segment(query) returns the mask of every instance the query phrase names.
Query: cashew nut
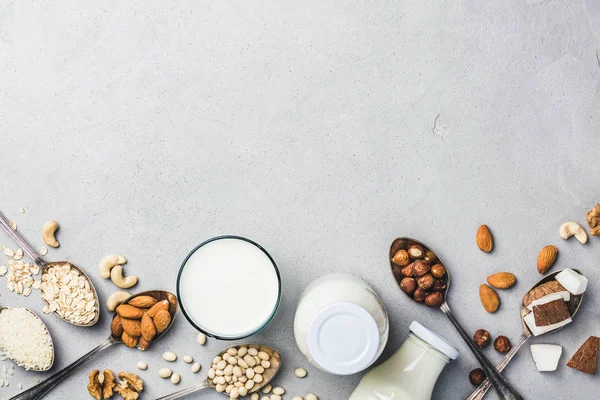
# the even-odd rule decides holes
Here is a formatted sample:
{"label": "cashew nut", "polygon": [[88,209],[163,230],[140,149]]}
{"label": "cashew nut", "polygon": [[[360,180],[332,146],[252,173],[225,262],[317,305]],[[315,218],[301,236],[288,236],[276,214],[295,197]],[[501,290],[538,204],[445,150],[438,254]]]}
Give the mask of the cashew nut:
{"label": "cashew nut", "polygon": [[132,295],[128,292],[121,291],[113,293],[108,299],[107,298],[106,305],[107,309],[111,312],[114,312],[119,305],[125,300],[131,296]]}
{"label": "cashew nut", "polygon": [[110,276],[114,284],[118,287],[124,289],[130,288],[136,285],[138,280],[137,276],[133,276],[123,277],[123,271],[121,265],[117,265],[112,268]]}
{"label": "cashew nut", "polygon": [[102,278],[107,279],[111,277],[111,269],[116,265],[123,264],[127,261],[125,257],[117,254],[111,254],[113,255],[108,255],[103,258],[102,259],[99,264],[99,268],[100,274]]}
{"label": "cashew nut", "polygon": [[566,239],[570,238],[571,236],[575,236],[576,239],[583,244],[587,242],[588,237],[586,232],[581,225],[575,222],[566,222],[562,224],[559,231],[561,238]]}
{"label": "cashew nut", "polygon": [[47,245],[55,248],[59,247],[59,243],[55,237],[55,233],[59,226],[57,222],[52,220],[45,223],[42,229],[42,236],[44,241]]}

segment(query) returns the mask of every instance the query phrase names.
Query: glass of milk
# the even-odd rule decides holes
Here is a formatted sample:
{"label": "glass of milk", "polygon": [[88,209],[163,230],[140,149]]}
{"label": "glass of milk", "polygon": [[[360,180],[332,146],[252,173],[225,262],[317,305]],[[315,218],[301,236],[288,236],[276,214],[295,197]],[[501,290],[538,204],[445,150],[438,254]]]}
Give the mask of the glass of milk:
{"label": "glass of milk", "polygon": [[229,235],[212,238],[195,247],[185,259],[179,271],[177,282],[177,292],[181,309],[186,318],[195,328],[209,336],[223,340],[238,340],[252,335],[263,329],[275,315],[281,299],[281,281],[278,269],[274,261],[264,248],[247,238]]}

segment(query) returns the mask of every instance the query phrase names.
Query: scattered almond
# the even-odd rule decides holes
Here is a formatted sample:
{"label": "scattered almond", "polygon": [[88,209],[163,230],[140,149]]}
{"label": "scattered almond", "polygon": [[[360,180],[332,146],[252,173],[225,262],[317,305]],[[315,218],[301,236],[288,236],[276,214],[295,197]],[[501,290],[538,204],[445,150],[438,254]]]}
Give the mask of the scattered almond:
{"label": "scattered almond", "polygon": [[551,267],[555,261],[558,253],[558,249],[552,245],[547,245],[541,249],[538,255],[537,265],[537,269],[540,274],[545,274]]}
{"label": "scattered almond", "polygon": [[483,306],[487,312],[492,313],[496,312],[500,304],[500,300],[499,297],[495,291],[487,285],[482,284],[479,291],[480,295],[480,299]]}
{"label": "scattered almond", "polygon": [[493,238],[492,234],[487,225],[483,224],[479,228],[476,235],[476,243],[479,248],[483,251],[487,253],[491,252],[493,248]]}
{"label": "scattered almond", "polygon": [[504,272],[501,272],[490,275],[487,279],[488,284],[498,289],[507,289],[513,286],[516,282],[516,277],[512,273]]}

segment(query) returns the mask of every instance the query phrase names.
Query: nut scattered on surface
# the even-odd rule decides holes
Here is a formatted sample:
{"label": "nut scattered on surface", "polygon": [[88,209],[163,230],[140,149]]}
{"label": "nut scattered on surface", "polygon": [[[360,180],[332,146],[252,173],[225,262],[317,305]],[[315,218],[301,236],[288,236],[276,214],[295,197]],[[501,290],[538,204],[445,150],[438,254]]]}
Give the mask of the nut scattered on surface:
{"label": "nut scattered on surface", "polygon": [[500,289],[507,289],[513,286],[516,282],[516,278],[514,274],[507,272],[499,272],[488,276],[487,281],[489,285],[495,288]]}
{"label": "nut scattered on surface", "polygon": [[478,386],[482,384],[485,381],[486,377],[485,373],[482,369],[478,368],[473,370],[469,373],[469,380],[474,386]]}
{"label": "nut scattered on surface", "polygon": [[108,299],[107,298],[106,305],[108,311],[113,312],[117,309],[116,308],[128,298],[131,297],[131,293],[122,291],[121,291],[113,293]]}
{"label": "nut scattered on surface", "polygon": [[493,248],[493,237],[491,232],[487,225],[483,224],[479,228],[476,235],[476,243],[479,248],[483,251],[487,253],[491,252]]}
{"label": "nut scattered on surface", "polygon": [[196,362],[191,367],[191,369],[192,373],[196,373],[200,371],[201,367],[200,363]]}
{"label": "nut scattered on surface", "polygon": [[307,400],[318,400],[318,397],[316,395],[311,393],[312,394],[307,394],[305,398]]}
{"label": "nut scattered on surface", "polygon": [[193,357],[192,357],[188,355],[184,355],[183,357],[183,361],[189,364],[193,362]]}
{"label": "nut scattered on surface", "polygon": [[296,396],[291,400],[305,400],[300,396]]}
{"label": "nut scattered on surface", "polygon": [[307,376],[307,372],[306,369],[302,368],[298,368],[296,369],[295,370],[295,376],[299,378],[303,378]]}
{"label": "nut scattered on surface", "polygon": [[538,255],[537,264],[537,269],[540,274],[545,274],[551,267],[554,263],[558,254],[558,250],[555,246],[551,245],[547,245],[541,249]]}
{"label": "nut scattered on surface", "polygon": [[587,215],[586,219],[590,227],[590,232],[592,236],[600,236],[600,202],[590,210]]}
{"label": "nut scattered on surface", "polygon": [[49,246],[54,248],[59,247],[59,243],[55,237],[55,233],[59,226],[57,222],[52,220],[45,223],[42,229],[42,237],[45,243]]}
{"label": "nut scattered on surface", "polygon": [[176,361],[177,357],[178,356],[174,353],[169,351],[163,353],[163,358],[165,361],[172,362]]}
{"label": "nut scattered on surface", "polygon": [[206,344],[207,340],[207,336],[203,333],[199,333],[197,337],[197,343],[203,346]]}
{"label": "nut scattered on surface", "polygon": [[99,380],[99,370],[92,370],[89,375],[89,382],[87,387],[90,395],[97,400],[101,400],[103,398],[102,391],[102,386]]}
{"label": "nut scattered on surface", "polygon": [[473,341],[478,347],[483,348],[485,348],[490,345],[491,337],[488,331],[483,329],[478,329],[475,333],[473,337]]}
{"label": "nut scattered on surface", "polygon": [[131,276],[123,277],[123,269],[121,265],[115,265],[111,270],[110,276],[113,283],[118,287],[124,289],[130,288],[136,285],[138,281],[137,276]]}
{"label": "nut scattered on surface", "polygon": [[171,377],[171,383],[175,385],[176,385],[180,382],[181,378],[179,374],[178,373],[174,373]]}
{"label": "nut scattered on surface", "polygon": [[114,266],[124,264],[128,261],[126,259],[124,256],[116,254],[111,254],[102,258],[99,263],[99,272],[101,277],[108,280],[111,276],[111,271]]}
{"label": "nut scattered on surface", "polygon": [[573,236],[582,244],[586,243],[588,239],[587,234],[581,225],[576,222],[571,221],[566,223],[562,224],[559,230],[560,237],[566,240]]}
{"label": "nut scattered on surface", "polygon": [[479,292],[480,294],[480,299],[482,304],[484,308],[487,312],[492,313],[496,312],[500,304],[500,299],[496,292],[491,288],[485,284],[481,284]]}
{"label": "nut scattered on surface", "polygon": [[141,370],[146,370],[148,367],[147,363],[140,361],[136,363],[136,367]]}
{"label": "nut scattered on surface", "polygon": [[494,346],[495,350],[501,353],[507,353],[512,347],[510,340],[505,336],[499,336],[495,339],[494,344]]}
{"label": "nut scattered on surface", "polygon": [[39,252],[39,253],[41,256],[45,256],[47,254],[48,250],[46,247],[42,246],[41,245]]}
{"label": "nut scattered on surface", "polygon": [[160,368],[158,372],[159,377],[163,378],[164,379],[169,378],[172,374],[172,370],[168,368]]}

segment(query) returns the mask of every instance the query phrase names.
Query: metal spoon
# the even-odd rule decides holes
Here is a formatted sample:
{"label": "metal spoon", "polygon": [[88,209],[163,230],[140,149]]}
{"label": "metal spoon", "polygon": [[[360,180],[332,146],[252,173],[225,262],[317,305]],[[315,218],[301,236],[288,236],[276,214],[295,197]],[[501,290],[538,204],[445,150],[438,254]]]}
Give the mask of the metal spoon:
{"label": "metal spoon", "polygon": [[[93,358],[99,353],[117,343],[122,343],[121,339],[110,335],[106,341],[83,356],[51,377],[35,386],[11,398],[10,400],[36,400],[40,399],[57,386],[66,378],[72,374],[74,370]],[[169,292],[163,291],[146,291],[134,295],[123,302],[127,303],[137,296],[148,295],[156,298],[160,301],[165,300],[169,300],[169,312],[171,315],[171,321],[168,327],[161,333],[155,336],[152,343],[164,336],[173,324],[178,308],[178,304],[176,296]]]}
{"label": "metal spoon", "polygon": [[[486,374],[493,384],[501,399],[508,400],[524,400],[518,393],[494,367],[487,358],[473,342],[470,337],[458,321],[452,312],[446,300],[450,284],[450,278],[449,269],[446,267],[446,288],[442,290],[443,302],[440,308],[453,324],[463,339],[480,363]],[[407,237],[402,237],[395,240],[392,244],[390,250],[390,260],[399,249],[406,249],[412,245],[417,244],[423,247],[425,253],[431,252],[438,261],[445,266],[438,254],[433,251],[429,246],[415,239]],[[392,269],[395,265],[391,262]]]}
{"label": "metal spoon", "polygon": [[[51,360],[49,364],[46,368],[34,368],[29,370],[34,371],[41,372],[49,370],[53,366],[55,355],[55,351],[51,335],[46,325],[36,313],[29,309],[24,307],[0,307],[0,313],[5,310],[16,308],[23,308],[30,313],[36,318],[40,321],[50,341],[50,345],[52,350],[52,356]],[[0,343],[0,351],[6,355],[10,360],[19,366],[24,367],[18,361],[13,358],[9,357],[2,346],[2,343]]]}
{"label": "metal spoon", "polygon": [[[71,268],[79,272],[80,276],[83,276],[87,281],[94,295],[95,303],[94,307],[96,311],[95,316],[93,319],[86,323],[75,323],[61,316],[55,311],[56,315],[63,320],[73,325],[83,327],[90,327],[96,324],[100,316],[100,310],[98,296],[95,288],[89,277],[77,266],[67,261],[51,262],[47,262],[41,258],[39,254],[29,245],[21,235],[11,228],[7,219],[0,213],[0,227],[14,240],[15,240],[22,250],[31,258],[34,263],[40,267],[42,277],[47,274],[49,269],[55,266],[63,265],[67,264]],[[42,295],[42,299],[47,303],[47,302]]]}
{"label": "metal spoon", "polygon": [[[279,371],[281,364],[281,356],[277,351],[270,347],[262,345],[248,344],[240,345],[233,347],[237,349],[244,347],[253,347],[259,350],[268,353],[270,356],[271,367],[265,370],[263,377],[263,381],[259,384],[254,386],[247,394],[254,393],[258,391],[269,383],[277,373]],[[210,388],[215,389],[216,387],[212,380],[207,377],[203,382],[166,396],[161,397],[155,400],[173,400],[204,389]],[[223,350],[218,356],[223,356],[227,350]]]}
{"label": "metal spoon", "polygon": [[[497,364],[496,368],[500,373],[502,371],[532,335],[532,334],[523,319],[529,312],[523,301],[520,309],[521,321],[523,328],[523,332],[519,339],[501,361]],[[487,379],[466,399],[469,400],[482,399],[490,388],[491,384]],[[572,317],[574,317],[581,305],[583,298],[583,294],[581,295],[572,295],[570,300],[567,304]],[[554,280],[556,275],[564,270],[559,270],[546,276],[534,285],[527,293],[544,283]],[[564,326],[545,333],[546,334],[555,333],[563,328]],[[573,268],[573,270],[581,274],[581,272]]]}

